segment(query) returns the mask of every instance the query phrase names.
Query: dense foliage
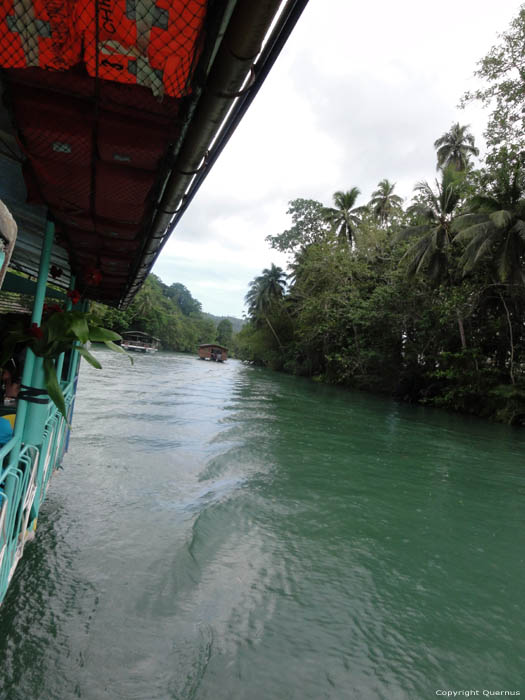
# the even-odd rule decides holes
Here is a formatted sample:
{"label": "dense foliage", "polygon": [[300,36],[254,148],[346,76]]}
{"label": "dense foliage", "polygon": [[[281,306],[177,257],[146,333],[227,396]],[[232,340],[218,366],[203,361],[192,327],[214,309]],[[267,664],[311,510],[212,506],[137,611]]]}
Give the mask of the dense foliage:
{"label": "dense foliage", "polygon": [[[132,303],[124,312],[99,304],[92,304],[92,314],[98,324],[120,333],[130,330],[139,330],[160,338],[162,349],[186,352],[195,352],[199,344],[217,341],[217,327],[213,320],[201,311],[201,305],[183,284],[175,283],[170,286],[166,285],[155,274],[150,274]],[[227,330],[231,324],[228,320],[226,325],[221,326],[221,340],[231,340],[231,332],[228,336]]]}
{"label": "dense foliage", "polygon": [[525,5],[509,31],[482,62],[478,75],[487,80],[487,87],[465,99],[496,100],[487,131],[488,153],[479,169],[472,164],[479,152],[467,127],[455,124],[435,142],[438,175],[435,184],[417,182],[413,199],[405,208],[392,183],[382,179],[367,206],[355,206],[360,193],[357,187],[335,193],[332,207],[304,198],[290,202],[291,229],[267,238],[272,248],[289,254],[289,274],[274,265],[252,281],[246,299],[250,321],[236,338],[238,355],[245,360],[328,382],[390,394],[401,399],[492,417],[514,424],[525,424],[525,147],[524,138],[525,90],[522,67],[525,30]]}

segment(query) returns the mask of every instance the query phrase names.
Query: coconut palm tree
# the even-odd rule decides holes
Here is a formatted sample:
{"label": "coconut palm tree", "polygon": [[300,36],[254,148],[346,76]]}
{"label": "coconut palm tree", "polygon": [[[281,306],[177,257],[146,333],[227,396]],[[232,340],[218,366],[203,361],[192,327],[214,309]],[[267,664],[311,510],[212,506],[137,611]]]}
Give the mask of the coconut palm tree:
{"label": "coconut palm tree", "polygon": [[[449,249],[454,237],[452,227],[461,199],[462,174],[450,167],[443,171],[441,182],[436,181],[436,191],[425,181],[417,183],[415,189],[419,200],[407,210],[418,219],[419,223],[407,228],[401,233],[401,237],[417,237],[416,241],[409,248],[403,257],[408,262],[407,273],[410,278],[422,273],[428,276],[433,283],[438,284],[449,275]],[[466,339],[463,321],[463,313],[458,306],[457,313],[458,327],[462,348],[466,349]]]}
{"label": "coconut palm tree", "polygon": [[473,211],[458,218],[453,228],[458,232],[454,240],[465,243],[466,247],[461,262],[464,272],[469,272],[483,262],[490,258],[498,280],[505,284],[518,285],[525,285],[525,202],[517,203],[512,207],[505,207],[499,202],[486,197],[475,198]]}
{"label": "coconut palm tree", "polygon": [[470,156],[479,156],[479,150],[475,145],[474,136],[468,132],[469,125],[460,126],[458,122],[451,126],[450,130],[434,142],[434,146],[437,152],[437,169],[444,169],[451,167],[458,171],[465,171],[470,164]]}
{"label": "coconut palm tree", "polygon": [[350,190],[345,192],[341,191],[335,192],[333,196],[334,208],[325,208],[324,213],[325,219],[331,226],[333,231],[341,241],[350,246],[352,250],[355,248],[355,231],[361,220],[360,216],[366,211],[366,207],[354,207],[355,203],[361,191],[355,186]]}
{"label": "coconut palm tree", "polygon": [[418,223],[405,229],[401,234],[401,238],[412,237],[418,238],[409,248],[405,254],[404,258],[408,263],[407,271],[410,277],[424,272],[435,282],[439,282],[448,271],[448,248],[453,238],[452,225],[461,197],[461,185],[462,179],[453,168],[446,168],[443,172],[442,178],[440,182],[436,180],[436,191],[425,181],[417,183],[414,189],[417,193],[417,202],[409,208],[408,212],[416,217]]}
{"label": "coconut palm tree", "polygon": [[471,200],[469,212],[457,218],[453,227],[457,234],[454,240],[467,244],[461,261],[464,272],[469,272],[484,261],[490,260],[496,276],[502,283],[516,285],[525,285],[525,198],[523,192],[525,178],[519,165],[509,171],[504,165],[496,174],[496,181],[489,195],[476,196]]}
{"label": "coconut palm tree", "polygon": [[257,323],[262,319],[266,322],[272,333],[276,339],[279,347],[283,346],[270,320],[269,316],[272,310],[283,297],[285,288],[285,273],[281,268],[272,263],[271,268],[263,270],[262,274],[252,280],[248,293],[246,294],[245,301],[248,307],[248,315]]}
{"label": "coconut palm tree", "polygon": [[393,193],[395,187],[395,183],[391,183],[388,179],[383,179],[378,183],[378,187],[372,194],[371,199],[368,205],[377,219],[378,219],[383,226],[393,214],[400,211],[403,200],[400,196]]}
{"label": "coconut palm tree", "polygon": [[152,286],[147,279],[147,282],[139,292],[132,306],[132,310],[134,311],[134,320],[138,321],[144,328],[146,331],[146,326],[150,323],[151,319],[155,317],[155,300]]}
{"label": "coconut palm tree", "polygon": [[[492,268],[495,280],[508,287],[510,291],[522,289],[525,285],[525,199],[523,195],[523,175],[519,166],[509,173],[504,165],[497,174],[496,185],[491,194],[474,197],[471,203],[471,211],[457,218],[452,228],[458,232],[453,240],[467,244],[460,262],[465,274],[487,261]],[[510,383],[515,384],[514,369],[515,343],[512,317],[516,318],[522,315],[514,309],[513,315],[504,295],[504,286],[497,288],[497,293],[505,312],[508,326],[510,350]]]}

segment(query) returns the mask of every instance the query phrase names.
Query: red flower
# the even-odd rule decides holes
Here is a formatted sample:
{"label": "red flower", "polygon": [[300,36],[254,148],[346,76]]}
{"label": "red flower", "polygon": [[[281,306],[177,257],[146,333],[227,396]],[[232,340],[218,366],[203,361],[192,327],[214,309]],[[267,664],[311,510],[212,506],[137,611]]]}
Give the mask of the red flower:
{"label": "red flower", "polygon": [[54,304],[44,304],[43,311],[43,312],[48,314],[57,313],[62,313],[63,311],[62,307],[58,304],[56,303],[52,303]]}
{"label": "red flower", "polygon": [[29,331],[32,336],[40,340],[43,336],[43,332],[42,330],[37,323],[32,323],[30,328]]}
{"label": "red flower", "polygon": [[96,268],[91,267],[86,270],[85,275],[85,280],[87,285],[92,286],[98,286],[102,280],[102,274],[100,270]]}
{"label": "red flower", "polygon": [[79,291],[75,289],[74,290],[70,290],[67,292],[67,296],[71,299],[73,305],[76,305],[81,299],[81,295]]}
{"label": "red flower", "polygon": [[55,265],[52,265],[50,269],[50,273],[53,278],[57,279],[62,276],[63,272],[62,269]]}

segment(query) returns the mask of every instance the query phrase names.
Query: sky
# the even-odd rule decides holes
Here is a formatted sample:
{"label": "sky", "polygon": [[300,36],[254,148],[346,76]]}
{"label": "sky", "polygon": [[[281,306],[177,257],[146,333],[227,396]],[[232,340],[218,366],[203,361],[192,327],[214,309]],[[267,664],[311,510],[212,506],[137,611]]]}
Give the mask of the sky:
{"label": "sky", "polygon": [[204,311],[220,316],[242,317],[250,281],[273,262],[286,269],[287,257],[269,248],[264,237],[285,231],[292,224],[286,213],[289,201],[296,198],[316,199],[329,206],[334,192],[358,187],[362,194],[356,204],[365,204],[384,177],[396,183],[396,192],[409,201],[415,182],[436,178],[434,141],[456,123],[469,124],[481,151],[487,112],[476,104],[460,110],[457,106],[463,93],[477,84],[474,72],[478,63],[517,14],[521,3],[516,0],[442,0],[437,4],[416,0],[369,0],[365,4],[343,0],[311,0],[258,95],[167,243],[153,270],[166,284],[181,282],[202,303]]}

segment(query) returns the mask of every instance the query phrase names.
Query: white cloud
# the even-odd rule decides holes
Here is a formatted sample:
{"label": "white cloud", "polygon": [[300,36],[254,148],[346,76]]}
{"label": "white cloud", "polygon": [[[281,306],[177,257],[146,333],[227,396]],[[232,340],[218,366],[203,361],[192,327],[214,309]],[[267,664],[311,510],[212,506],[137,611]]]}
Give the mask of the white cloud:
{"label": "white cloud", "polygon": [[487,115],[475,105],[462,112],[456,108],[462,94],[475,83],[472,75],[478,61],[497,40],[497,32],[504,31],[521,4],[515,0],[501,0],[497,3],[478,0],[444,0],[438,5],[406,0],[396,3],[379,0],[358,4],[343,0],[311,0],[294,32],[250,109],[192,203],[160,257],[154,270],[166,283],[183,282],[206,310],[219,315],[242,315],[244,297],[251,279],[272,262],[285,266],[285,257],[268,248],[264,236],[281,232],[290,225],[286,215],[288,201],[297,197],[314,198],[329,203],[333,191],[359,186],[363,203],[383,177],[396,181],[400,195],[410,197],[414,182],[435,177],[435,154],[432,142],[457,121],[470,124],[479,144]]}

